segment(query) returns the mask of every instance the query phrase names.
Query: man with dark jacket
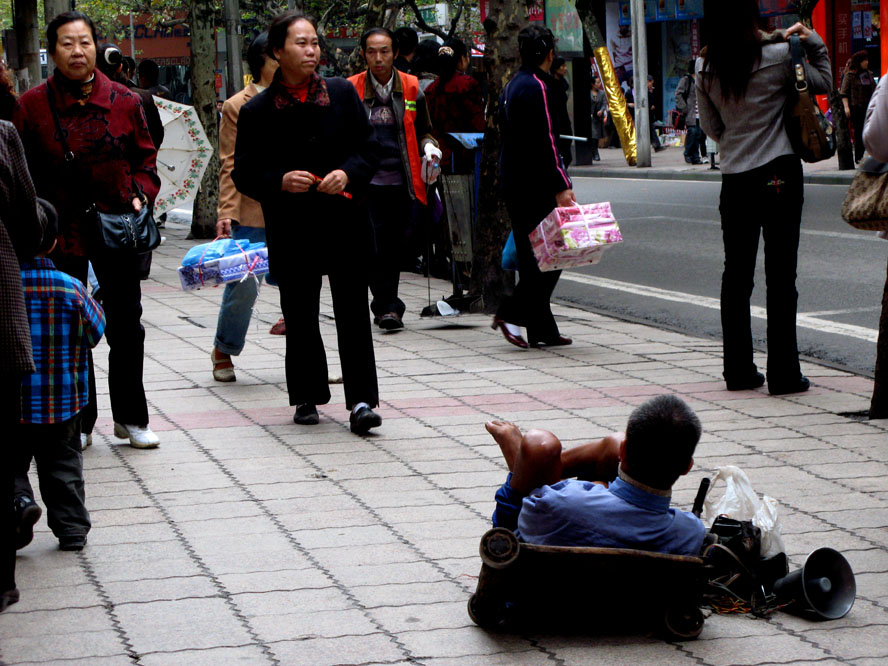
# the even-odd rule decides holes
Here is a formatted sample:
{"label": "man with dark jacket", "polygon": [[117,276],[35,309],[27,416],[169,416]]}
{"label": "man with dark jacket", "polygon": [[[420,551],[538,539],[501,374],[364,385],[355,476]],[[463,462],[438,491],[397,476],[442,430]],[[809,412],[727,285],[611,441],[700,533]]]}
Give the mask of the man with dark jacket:
{"label": "man with dark jacket", "polygon": [[365,32],[360,42],[368,70],[349,78],[363,100],[382,149],[379,167],[370,183],[368,198],[376,243],[376,256],[370,279],[371,305],[375,323],[384,330],[403,329],[404,304],[398,296],[400,266],[405,250],[408,226],[412,217],[414,202],[427,205],[426,185],[435,182],[440,171],[439,162],[442,154],[431,134],[431,124],[424,96],[416,77],[397,70],[393,65],[398,52],[394,37],[388,29],[376,27]]}
{"label": "man with dark jacket", "polygon": [[10,122],[0,121],[0,310],[3,314],[0,324],[0,428],[8,436],[0,448],[0,611],[20,599],[15,580],[15,519],[13,503],[17,448],[8,438],[9,434],[18,428],[22,377],[34,371],[29,324],[22,290],[20,261],[31,259],[39,249],[48,225],[48,217],[56,214],[49,204],[36,199],[35,190],[29,174],[21,141],[15,128]]}
{"label": "man with dark jacket", "polygon": [[500,174],[504,197],[514,233],[520,275],[520,279],[512,295],[504,298],[491,326],[500,329],[508,342],[525,349],[529,344],[521,335],[520,326],[526,327],[530,345],[568,345],[572,340],[560,335],[549,301],[561,271],[541,272],[536,263],[528,235],[554,207],[575,205],[572,183],[557,147],[557,129],[553,123],[551,94],[544,81],[554,59],[554,37],[548,28],[534,25],[523,29],[518,36],[522,66],[514,78],[507,84],[500,98],[500,124],[503,142],[500,157]]}
{"label": "man with dark jacket", "polygon": [[675,92],[676,109],[684,118],[687,131],[685,143],[684,158],[687,163],[697,165],[702,163],[700,151],[701,143],[706,140],[699,123],[695,79],[695,59],[691,59],[689,63],[689,71],[680,81]]}

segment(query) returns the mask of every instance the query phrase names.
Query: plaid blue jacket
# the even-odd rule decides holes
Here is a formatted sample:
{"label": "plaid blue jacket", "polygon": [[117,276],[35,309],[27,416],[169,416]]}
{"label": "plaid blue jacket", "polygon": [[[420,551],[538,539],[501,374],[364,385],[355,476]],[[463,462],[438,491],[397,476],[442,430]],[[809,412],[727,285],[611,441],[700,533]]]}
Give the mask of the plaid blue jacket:
{"label": "plaid blue jacket", "polygon": [[88,350],[97,345],[105,330],[105,316],[103,310],[89,295],[80,281],[56,269],[52,261],[43,257],[22,263],[22,281],[32,340],[32,348],[36,371],[22,380],[21,423],[56,423],[71,419],[88,404]]}

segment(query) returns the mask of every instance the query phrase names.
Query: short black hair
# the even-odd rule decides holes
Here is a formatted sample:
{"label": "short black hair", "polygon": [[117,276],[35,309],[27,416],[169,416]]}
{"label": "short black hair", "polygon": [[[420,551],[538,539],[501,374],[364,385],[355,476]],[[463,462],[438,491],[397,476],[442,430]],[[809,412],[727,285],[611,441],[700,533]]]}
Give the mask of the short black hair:
{"label": "short black hair", "polygon": [[136,72],[136,63],[135,59],[130,56],[124,55],[123,59],[126,71],[130,77]]}
{"label": "short black hair", "polygon": [[138,73],[140,77],[144,77],[148,86],[154,86],[158,84],[160,71],[159,67],[155,61],[150,59],[146,59],[141,61],[138,66]]}
{"label": "short black hair", "polygon": [[566,64],[566,60],[563,57],[557,56],[553,59],[551,70],[554,72],[562,66]]}
{"label": "short black hair", "polygon": [[317,23],[314,18],[297,10],[292,10],[281,13],[273,19],[268,29],[268,38],[266,50],[267,55],[274,58],[273,49],[283,49],[289,29],[291,25],[299,21],[306,21],[312,25],[317,32]]}
{"label": "short black hair", "polygon": [[95,26],[91,18],[82,12],[76,11],[69,11],[58,15],[46,26],[47,52],[51,55],[55,52],[57,44],[57,32],[60,27],[71,22],[82,21],[86,23],[90,29],[92,35],[93,43],[97,45],[97,35]]}
{"label": "short black hair", "polygon": [[635,409],[630,415],[626,430],[626,471],[631,477],[644,484],[658,489],[669,490],[677,479],[687,471],[702,432],[702,427],[698,417],[682,399],[674,395],[659,395],[647,401]]}
{"label": "short black hair", "polygon": [[537,67],[543,63],[547,56],[555,47],[555,38],[551,30],[541,25],[531,25],[524,28],[519,32],[518,39],[519,52],[523,66]]}
{"label": "short black hair", "polygon": [[417,32],[411,28],[407,27],[401,27],[393,32],[393,38],[400,55],[409,55],[414,52],[418,44],[419,40]]}
{"label": "short black hair", "polygon": [[268,32],[262,32],[254,38],[247,49],[246,55],[246,59],[253,81],[258,82],[261,78],[261,73],[267,56]]}
{"label": "short black hair", "polygon": [[365,52],[367,41],[370,36],[377,34],[385,35],[391,39],[393,50],[399,52],[399,45],[393,32],[386,28],[377,26],[366,30],[362,35],[360,40],[361,50]]}

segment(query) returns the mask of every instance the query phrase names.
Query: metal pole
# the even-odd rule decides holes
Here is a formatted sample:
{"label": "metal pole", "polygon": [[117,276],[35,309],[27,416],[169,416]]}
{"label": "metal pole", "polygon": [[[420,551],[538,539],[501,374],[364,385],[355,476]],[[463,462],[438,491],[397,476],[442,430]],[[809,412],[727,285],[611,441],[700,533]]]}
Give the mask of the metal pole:
{"label": "metal pole", "polygon": [[131,11],[129,15],[130,39],[131,57],[135,60],[136,53],[135,46],[134,27],[133,14]]}
{"label": "metal pole", "polygon": [[631,8],[634,86],[637,162],[637,167],[651,167],[650,121],[647,83],[648,71],[648,61],[646,31],[644,12],[644,0],[631,0]]}
{"label": "metal pole", "polygon": [[243,88],[243,70],[241,40],[241,29],[239,0],[224,0],[224,15],[226,34],[226,48],[228,80],[226,89],[227,97],[231,97]]}
{"label": "metal pole", "polygon": [[288,0],[288,10],[293,10],[296,8],[296,4],[295,0]]}

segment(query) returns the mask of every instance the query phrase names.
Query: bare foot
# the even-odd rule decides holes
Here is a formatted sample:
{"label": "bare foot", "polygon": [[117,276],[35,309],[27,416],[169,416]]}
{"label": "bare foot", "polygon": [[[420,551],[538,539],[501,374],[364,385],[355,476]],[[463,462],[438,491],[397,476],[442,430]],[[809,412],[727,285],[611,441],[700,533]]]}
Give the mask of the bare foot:
{"label": "bare foot", "polygon": [[519,428],[515,425],[509,422],[503,421],[489,421],[485,423],[485,428],[498,444],[505,459],[508,467],[510,471],[514,471],[514,464],[518,454],[522,438],[522,434]]}

